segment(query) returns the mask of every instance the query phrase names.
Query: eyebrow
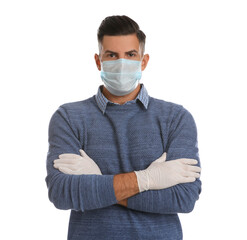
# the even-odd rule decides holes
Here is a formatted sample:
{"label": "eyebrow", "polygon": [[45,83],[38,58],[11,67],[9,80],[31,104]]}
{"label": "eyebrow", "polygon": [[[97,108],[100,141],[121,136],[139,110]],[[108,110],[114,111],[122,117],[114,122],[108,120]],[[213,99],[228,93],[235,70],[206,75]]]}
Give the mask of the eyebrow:
{"label": "eyebrow", "polygon": [[[104,52],[104,54],[109,53],[114,54],[118,54],[118,53],[113,51],[107,50]],[[126,52],[125,53],[129,54],[130,53],[134,53],[132,52],[138,53],[138,51],[134,49]]]}
{"label": "eyebrow", "polygon": [[134,49],[132,50],[131,50],[125,53],[134,53],[132,52],[138,53],[138,51]]}
{"label": "eyebrow", "polygon": [[107,49],[104,53],[104,54],[109,53],[116,54],[118,53],[108,50]]}

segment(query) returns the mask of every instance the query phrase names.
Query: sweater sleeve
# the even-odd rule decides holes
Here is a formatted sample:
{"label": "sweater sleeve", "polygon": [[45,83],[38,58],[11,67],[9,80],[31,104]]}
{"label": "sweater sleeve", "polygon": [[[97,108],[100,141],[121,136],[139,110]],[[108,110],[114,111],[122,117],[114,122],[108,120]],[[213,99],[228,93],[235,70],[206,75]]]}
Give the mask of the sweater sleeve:
{"label": "sweater sleeve", "polygon": [[[189,183],[179,184],[169,188],[160,190],[143,192],[128,199],[128,208],[140,211],[147,212],[165,214],[184,213],[188,213],[192,211],[201,191],[201,182],[199,178],[195,182]],[[197,131],[196,126],[194,120],[192,116],[186,109],[182,108],[172,121],[171,126],[168,133],[168,140],[166,149],[167,155],[167,161],[176,159],[181,158],[192,158],[198,160],[198,166],[200,166],[200,162],[199,157],[197,143]]]}
{"label": "sweater sleeve", "polygon": [[58,209],[70,209],[83,211],[106,207],[117,203],[113,186],[113,175],[68,175],[61,172],[53,167],[53,161],[58,158],[59,155],[63,153],[70,153],[79,154],[79,149],[84,148],[76,130],[72,128],[68,115],[63,107],[60,107],[54,114],[51,119],[49,127],[49,149],[47,157],[47,172],[46,181],[50,200]]}

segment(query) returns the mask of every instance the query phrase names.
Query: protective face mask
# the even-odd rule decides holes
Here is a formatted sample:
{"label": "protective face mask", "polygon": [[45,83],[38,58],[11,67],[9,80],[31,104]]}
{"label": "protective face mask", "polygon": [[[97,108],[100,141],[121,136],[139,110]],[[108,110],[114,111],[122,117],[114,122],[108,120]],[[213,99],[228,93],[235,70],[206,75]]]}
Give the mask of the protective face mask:
{"label": "protective face mask", "polygon": [[119,60],[107,61],[103,61],[101,64],[101,77],[103,82],[108,91],[114,95],[118,96],[122,96],[130,93],[136,88],[138,84],[142,74],[141,67],[141,61],[122,59],[117,59]]}

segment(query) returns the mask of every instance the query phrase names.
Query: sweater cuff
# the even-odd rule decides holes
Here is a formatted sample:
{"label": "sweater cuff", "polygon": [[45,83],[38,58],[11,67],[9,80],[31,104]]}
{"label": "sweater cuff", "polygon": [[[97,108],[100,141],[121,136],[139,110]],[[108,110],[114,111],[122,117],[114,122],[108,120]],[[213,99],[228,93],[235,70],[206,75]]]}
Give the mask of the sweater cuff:
{"label": "sweater cuff", "polygon": [[146,211],[150,210],[150,206],[148,206],[149,204],[148,198],[146,193],[148,192],[142,192],[144,193],[140,193],[132,197],[128,198],[128,206],[127,206],[128,208],[140,211]]}
{"label": "sweater cuff", "polygon": [[91,179],[91,183],[88,183],[87,187],[91,188],[84,192],[84,197],[83,195],[84,201],[84,209],[86,210],[90,210],[94,209],[107,207],[117,203],[116,197],[115,196],[115,192],[113,186],[113,179],[114,175],[94,175]]}

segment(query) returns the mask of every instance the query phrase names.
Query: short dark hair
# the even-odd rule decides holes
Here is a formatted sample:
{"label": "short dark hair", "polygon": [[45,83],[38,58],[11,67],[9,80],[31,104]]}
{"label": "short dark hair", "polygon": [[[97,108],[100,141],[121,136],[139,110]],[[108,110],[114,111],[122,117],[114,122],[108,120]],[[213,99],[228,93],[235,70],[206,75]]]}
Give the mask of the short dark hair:
{"label": "short dark hair", "polygon": [[118,36],[123,35],[136,34],[137,37],[139,41],[140,46],[142,49],[142,53],[144,53],[146,36],[140,29],[138,24],[133,20],[127,16],[123,15],[121,16],[117,15],[115,16],[111,16],[107,17],[102,21],[100,26],[99,27],[97,35],[99,45],[101,45],[103,40],[104,35],[113,36]]}

